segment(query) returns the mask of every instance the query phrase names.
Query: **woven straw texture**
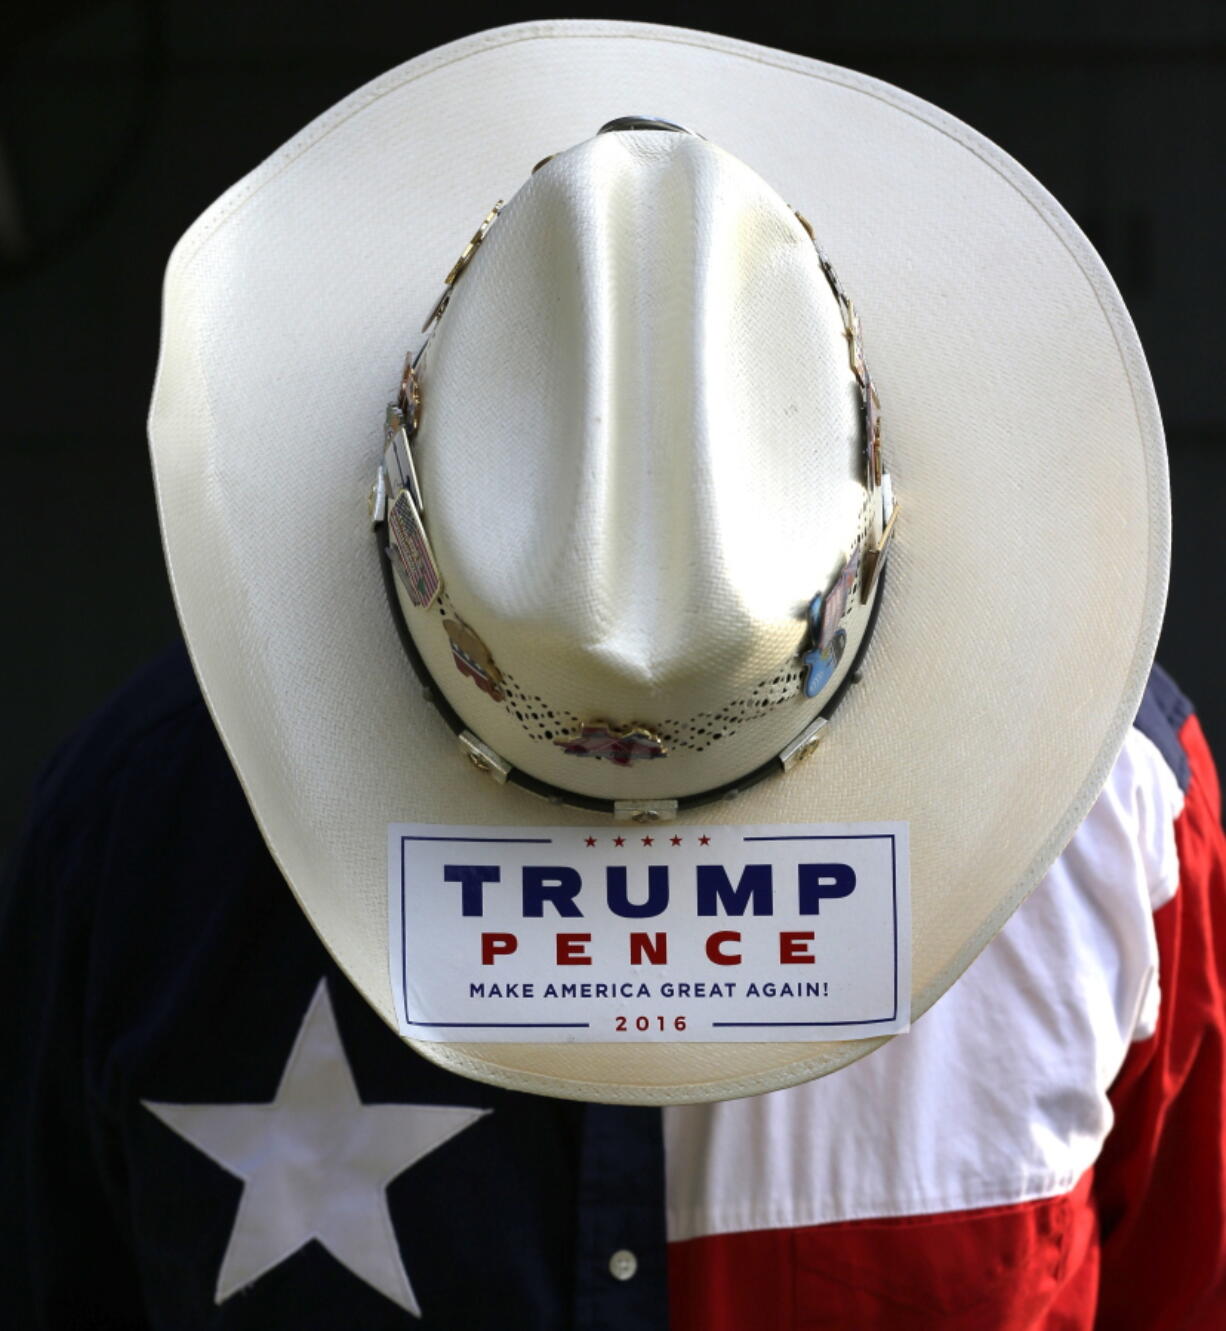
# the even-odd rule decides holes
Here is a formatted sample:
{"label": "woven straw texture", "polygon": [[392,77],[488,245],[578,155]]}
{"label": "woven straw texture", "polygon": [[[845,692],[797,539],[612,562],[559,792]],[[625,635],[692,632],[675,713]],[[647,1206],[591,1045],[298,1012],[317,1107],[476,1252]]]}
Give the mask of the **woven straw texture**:
{"label": "woven straw texture", "polygon": [[[809,217],[862,315],[868,358],[886,408],[886,456],[903,506],[882,611],[865,672],[814,759],[701,817],[704,824],[908,819],[913,853],[913,1014],[923,1013],[979,953],[1054,860],[1102,786],[1142,692],[1161,622],[1169,560],[1169,510],[1162,430],[1144,358],[1122,301],[1097,256],[1060,206],[1008,156],[966,126],[904,92],[846,70],[716,36],[641,24],[557,21],[483,32],[406,63],[334,107],[219,199],[180,240],[166,272],[163,342],[149,425],[164,539],[176,601],[204,693],[271,851],[320,936],[371,1004],[393,1022],[387,960],[386,825],[400,821],[508,825],[591,821],[483,779],[457,757],[453,736],[418,694],[388,613],[364,503],[381,446],[380,413],[400,358],[461,247],[495,198],[510,198],[539,158],[588,139],[602,122],[629,113],[664,116],[699,130]],[[596,1100],[660,1103],[752,1094],[826,1074],[877,1046],[868,1042],[745,1045],[416,1045],[456,1072],[523,1089]],[[519,541],[539,528],[555,477],[514,491],[495,466],[482,493],[512,506]],[[466,418],[482,429],[543,401],[525,359],[522,397],[493,404],[504,384],[474,380]],[[779,360],[768,328],[740,339],[738,375],[778,395]],[[745,440],[744,474],[778,490],[747,400],[728,430]],[[518,339],[505,342],[512,384]]]}

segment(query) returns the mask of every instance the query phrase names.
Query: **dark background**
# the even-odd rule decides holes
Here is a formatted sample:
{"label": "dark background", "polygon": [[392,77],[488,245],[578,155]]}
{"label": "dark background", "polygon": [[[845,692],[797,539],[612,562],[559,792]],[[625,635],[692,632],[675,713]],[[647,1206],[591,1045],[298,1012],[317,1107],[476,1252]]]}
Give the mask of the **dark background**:
{"label": "dark background", "polygon": [[[0,795],[0,852],[15,832],[34,773],[56,744],[139,664],[178,632],[162,563],[143,431],[157,354],[161,271],[175,239],[209,202],[315,116],[368,79],[432,46],[486,26],[550,15],[543,6],[486,10],[385,0],[300,0],[296,3],[11,0],[0,11],[0,388],[3,392],[4,750]],[[1054,0],[987,7],[967,0],[901,0],[892,4],[766,6],[563,9],[566,16],[635,19],[709,29],[854,67],[929,99],[989,135],[1037,176],[1073,214],[1101,252],[1133,313],[1155,377],[1171,454],[1175,541],[1172,589],[1159,657],[1196,701],[1211,742],[1226,763],[1226,699],[1217,685],[1224,655],[1222,563],[1226,430],[1222,322],[1226,1],[1178,0],[1134,6]]]}

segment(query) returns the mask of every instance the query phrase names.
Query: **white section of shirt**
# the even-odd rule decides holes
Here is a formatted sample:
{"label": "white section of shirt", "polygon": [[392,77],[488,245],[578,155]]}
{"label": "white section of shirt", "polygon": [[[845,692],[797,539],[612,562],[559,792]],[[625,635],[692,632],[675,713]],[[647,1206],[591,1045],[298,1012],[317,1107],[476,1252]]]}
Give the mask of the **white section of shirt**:
{"label": "white section of shirt", "polygon": [[1173,825],[1184,804],[1178,782],[1152,742],[1133,728],[1099,798],[1046,878],[962,977],[910,1030],[856,1064],[815,1082],[758,1097],[663,1110],[670,1240],[755,1229],[803,1226],[863,1218],[926,1214],[1012,1203],[1066,1192],[1096,1159],[1113,1121],[1107,1094],[1132,1041],[1152,1035],[1158,1012],[1157,949],[1152,912],[1173,897],[1179,880]]}

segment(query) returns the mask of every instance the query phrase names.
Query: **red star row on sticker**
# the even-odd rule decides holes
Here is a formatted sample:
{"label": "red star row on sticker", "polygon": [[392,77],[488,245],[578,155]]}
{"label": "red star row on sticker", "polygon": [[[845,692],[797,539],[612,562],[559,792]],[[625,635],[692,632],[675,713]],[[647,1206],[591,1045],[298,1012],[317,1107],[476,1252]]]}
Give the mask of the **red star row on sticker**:
{"label": "red star row on sticker", "polygon": [[[615,847],[623,847],[626,841],[625,837],[619,835],[612,838],[612,842]],[[668,839],[673,846],[682,845],[684,838],[675,834]],[[649,836],[644,836],[640,839],[643,846],[653,846],[655,838]],[[598,839],[589,835],[585,840],[585,845],[592,848],[598,844]],[[711,838],[707,835],[700,835],[697,839],[700,845],[706,846],[710,844]]]}

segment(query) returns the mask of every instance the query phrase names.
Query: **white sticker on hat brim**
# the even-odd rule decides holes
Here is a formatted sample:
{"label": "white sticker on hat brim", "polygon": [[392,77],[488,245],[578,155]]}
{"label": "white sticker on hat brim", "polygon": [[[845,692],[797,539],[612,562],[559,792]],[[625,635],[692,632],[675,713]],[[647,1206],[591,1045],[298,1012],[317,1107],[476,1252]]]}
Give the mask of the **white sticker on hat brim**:
{"label": "white sticker on hat brim", "polygon": [[414,1039],[451,1042],[820,1041],[867,1038],[907,1031],[910,1021],[910,899],[908,826],[904,821],[865,824],[619,828],[514,828],[395,824],[389,827],[389,962],[400,1033]]}

